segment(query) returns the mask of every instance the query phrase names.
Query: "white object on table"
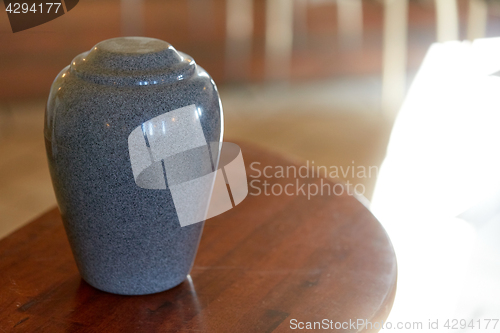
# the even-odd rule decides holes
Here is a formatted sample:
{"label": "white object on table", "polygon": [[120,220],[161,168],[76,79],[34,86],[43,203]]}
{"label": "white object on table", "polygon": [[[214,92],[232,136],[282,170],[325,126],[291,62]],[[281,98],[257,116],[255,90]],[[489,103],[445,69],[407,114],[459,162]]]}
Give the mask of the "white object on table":
{"label": "white object on table", "polygon": [[[472,268],[470,258],[477,257],[477,248],[483,246],[481,242],[481,230],[474,224],[469,223],[461,213],[500,192],[500,102],[497,95],[500,90],[500,77],[493,75],[500,70],[500,38],[490,39],[480,39],[473,42],[450,42],[432,45],[428,52],[401,108],[393,128],[386,156],[380,171],[373,197],[371,209],[387,230],[394,245],[398,260],[398,290],[395,303],[388,322],[424,320],[424,329],[429,319],[443,321],[454,316],[456,308],[460,303],[461,292],[477,286],[468,285]],[[500,309],[500,287],[486,294],[490,299],[490,308]],[[500,279],[500,268],[498,260],[485,260],[498,266],[489,268],[490,274],[496,274],[496,280]],[[480,305],[480,299],[475,303],[469,299],[468,311]],[[498,230],[499,226],[489,226],[490,230]],[[490,259],[495,257],[494,252],[489,251]],[[446,331],[441,326],[439,332]]]}

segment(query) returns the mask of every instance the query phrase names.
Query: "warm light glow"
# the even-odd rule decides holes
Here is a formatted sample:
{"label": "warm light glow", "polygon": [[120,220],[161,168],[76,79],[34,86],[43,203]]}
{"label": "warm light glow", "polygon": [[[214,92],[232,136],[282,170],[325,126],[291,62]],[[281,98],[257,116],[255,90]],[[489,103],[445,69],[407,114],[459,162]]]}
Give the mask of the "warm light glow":
{"label": "warm light glow", "polygon": [[393,243],[398,261],[398,288],[393,309],[387,321],[423,321],[452,318],[462,291],[466,286],[465,281],[477,237],[476,227],[456,216],[500,189],[500,159],[498,153],[500,141],[498,99],[500,88],[500,77],[490,75],[500,70],[500,39],[486,39],[473,42],[451,42],[443,44],[434,44],[430,49],[411,87],[395,123],[388,147],[386,158],[381,168],[372,201],[371,209],[386,229]]}

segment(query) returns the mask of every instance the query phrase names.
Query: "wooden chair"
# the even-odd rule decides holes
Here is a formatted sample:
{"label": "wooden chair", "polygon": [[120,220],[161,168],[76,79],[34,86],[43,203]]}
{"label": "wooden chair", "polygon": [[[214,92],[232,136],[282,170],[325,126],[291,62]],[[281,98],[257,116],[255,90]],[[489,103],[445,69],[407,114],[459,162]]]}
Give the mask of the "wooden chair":
{"label": "wooden chair", "polygon": [[[408,12],[408,0],[384,0],[384,30],[383,61],[382,88],[382,110],[388,117],[393,118],[396,114],[403,100],[406,90],[406,70],[407,48]],[[456,0],[435,0],[437,34],[436,38],[438,42],[445,42],[459,39],[459,31],[458,10]],[[485,0],[469,0],[467,35],[467,39],[471,40],[483,37],[485,36],[487,17],[487,4]]]}
{"label": "wooden chair", "polygon": [[[293,46],[294,34],[294,17],[301,18],[299,24],[304,30],[306,17],[305,12],[308,5],[320,5],[324,3],[331,3],[332,0],[266,0],[266,34],[265,38],[266,62],[266,76],[270,79],[280,79],[285,80],[289,78]],[[362,45],[363,31],[363,23],[362,0],[333,0],[337,7],[339,37],[341,48],[358,48]]]}

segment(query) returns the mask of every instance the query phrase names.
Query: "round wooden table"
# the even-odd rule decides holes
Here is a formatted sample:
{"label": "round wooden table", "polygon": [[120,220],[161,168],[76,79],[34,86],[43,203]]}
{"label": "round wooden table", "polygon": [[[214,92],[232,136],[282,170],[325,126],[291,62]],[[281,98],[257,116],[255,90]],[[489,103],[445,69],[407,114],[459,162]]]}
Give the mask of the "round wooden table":
{"label": "round wooden table", "polygon": [[[98,291],[81,280],[70,250],[58,210],[54,209],[0,241],[0,331],[10,331],[14,328],[24,331],[160,332],[287,332],[316,323],[315,329],[348,332],[376,332],[379,323],[387,318],[395,296],[397,271],[395,255],[389,239],[381,225],[361,203],[346,193],[340,195],[326,194],[326,186],[333,187],[333,183],[314,177],[275,178],[280,166],[292,172],[294,164],[275,154],[247,145],[240,144],[247,169],[247,178],[253,182],[247,198],[235,208],[206,222],[197,257],[189,278],[179,286],[161,293],[143,296],[121,296]],[[316,185],[323,186],[324,194],[307,197],[309,186],[313,193]],[[288,184],[287,194],[275,195]],[[262,173],[267,165],[266,176]]]}

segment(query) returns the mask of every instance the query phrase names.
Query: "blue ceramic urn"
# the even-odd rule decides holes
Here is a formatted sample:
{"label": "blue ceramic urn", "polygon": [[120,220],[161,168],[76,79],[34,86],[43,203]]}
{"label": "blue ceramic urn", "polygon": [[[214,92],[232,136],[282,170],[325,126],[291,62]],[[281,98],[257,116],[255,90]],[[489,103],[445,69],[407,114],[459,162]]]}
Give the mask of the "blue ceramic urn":
{"label": "blue ceramic urn", "polygon": [[192,196],[183,184],[190,184],[190,179],[208,174],[217,168],[220,152],[216,145],[223,140],[223,113],[217,89],[209,74],[190,57],[161,40],[141,37],[123,37],[100,42],[88,52],[79,55],[58,74],[52,85],[47,103],[44,133],[49,167],[59,207],[72,251],[82,278],[91,285],[101,290],[117,294],[136,295],[160,292],[180,284],[187,276],[193,264],[204,223],[182,223],[197,214],[207,210],[209,195]]}

